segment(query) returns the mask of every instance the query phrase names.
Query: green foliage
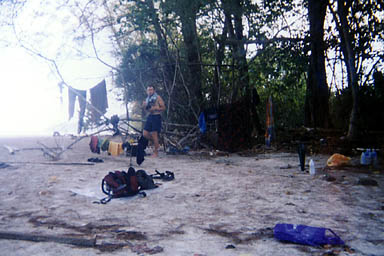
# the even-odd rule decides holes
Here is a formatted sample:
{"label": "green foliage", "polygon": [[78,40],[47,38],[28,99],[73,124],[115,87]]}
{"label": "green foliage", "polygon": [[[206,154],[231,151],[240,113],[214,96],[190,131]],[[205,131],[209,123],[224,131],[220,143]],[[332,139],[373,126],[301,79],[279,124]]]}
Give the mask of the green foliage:
{"label": "green foliage", "polygon": [[[161,78],[160,70],[161,70],[158,50],[157,46],[149,41],[144,41],[139,45],[131,45],[124,54],[122,62],[120,66],[121,71],[117,78],[116,83],[118,87],[126,88],[125,102],[130,102],[140,100],[146,97],[145,89],[148,84],[157,83]],[[161,91],[161,88],[156,89]]]}
{"label": "green foliage", "polygon": [[[234,59],[233,43],[226,43],[221,61],[219,80],[215,81],[215,68],[218,52],[219,41],[223,33],[224,19],[223,5],[233,5],[236,1],[202,1],[196,0],[187,2],[172,0],[154,1],[161,28],[168,47],[169,59],[165,60],[161,53],[153,14],[148,0],[136,1],[121,1],[116,7],[120,14],[117,22],[120,27],[121,36],[128,38],[120,67],[122,71],[117,80],[118,85],[127,89],[126,101],[140,100],[145,97],[145,85],[155,81],[166,102],[170,99],[171,108],[168,114],[172,121],[193,123],[196,121],[190,109],[190,101],[194,96],[186,78],[195,74],[189,74],[188,53],[183,42],[181,18],[195,19],[199,42],[198,47],[201,64],[202,76],[201,92],[204,97],[200,109],[217,104],[218,91],[220,86],[220,103],[230,103],[234,87],[242,80],[240,68]],[[288,32],[292,39],[299,38],[308,33],[308,25],[292,29],[288,23],[278,23],[287,18],[305,16],[307,1],[298,1],[278,0],[258,2],[245,0],[235,4],[232,8],[240,8],[244,19],[244,37],[249,40],[255,40],[247,54],[249,83],[258,89],[262,103],[258,108],[261,119],[265,117],[265,103],[268,96],[273,95],[276,128],[291,128],[303,125],[308,61],[309,45],[299,40],[273,40],[273,29]],[[352,6],[355,15],[349,16],[356,39],[354,44],[361,61],[371,60],[381,54],[372,47],[372,39],[383,40],[383,30],[382,19],[376,13],[384,7],[370,2],[353,1]],[[334,121],[337,127],[347,128],[351,104],[347,90],[340,95],[331,95],[330,109],[333,116],[338,115],[340,122]],[[328,29],[326,45],[330,49],[339,49],[340,42],[336,33]],[[239,95],[244,96],[245,88],[239,87]],[[173,77],[166,78],[166,68]],[[171,82],[176,84],[171,93]],[[361,75],[368,71],[360,68]]]}
{"label": "green foliage", "polygon": [[[190,94],[185,87],[183,73],[188,72],[186,51],[182,44],[178,44],[180,35],[174,34],[172,26],[178,23],[177,19],[171,23],[169,21],[171,17],[176,18],[186,12],[186,6],[180,6],[180,2],[168,0],[160,3],[159,7],[161,12],[161,24],[168,35],[174,35],[173,39],[177,39],[176,44],[173,45],[168,41],[174,60],[179,56],[177,70],[176,66],[172,67],[177,73],[175,90],[172,95],[168,95],[166,89],[169,85],[164,84],[164,67],[156,40],[144,40],[138,44],[127,45],[120,68],[122,73],[117,80],[118,85],[127,89],[126,101],[134,101],[145,97],[145,85],[152,82],[157,82],[166,100],[171,96],[172,104],[169,115],[173,120],[181,122],[190,122],[194,120],[186,117],[191,114],[188,108]],[[257,55],[249,60],[249,73],[250,85],[256,86],[264,103],[269,94],[273,95],[275,107],[276,125],[282,127],[292,127],[303,124],[303,110],[305,91],[305,78],[307,58],[305,54],[305,45],[285,42],[268,44],[257,50]],[[218,92],[218,88],[214,89],[213,77],[214,77],[217,49],[216,37],[222,32],[218,26],[223,20],[223,13],[221,7],[214,1],[193,1],[187,6],[194,12],[199,9],[198,16],[202,19],[197,21],[200,44],[199,48],[202,65],[202,94],[204,98],[201,108],[215,106],[217,102],[212,102]],[[272,16],[268,22],[277,19],[277,15],[282,14],[276,4],[271,2],[262,8],[251,1],[243,1],[242,10],[247,19],[249,26],[249,37],[260,38],[265,37],[265,32],[261,32],[263,25],[260,21],[267,21],[266,16]],[[149,11],[144,1],[128,1],[135,2],[118,21],[124,29],[120,31],[128,31],[132,28],[147,33],[147,37],[153,34],[153,20],[148,16]],[[241,80],[239,69],[233,62],[233,54],[230,47],[225,47],[219,79],[220,89],[220,104],[230,102],[233,86]],[[290,11],[295,5],[284,0],[283,11]],[[264,118],[264,104],[259,109],[262,118]],[[245,88],[240,88],[240,96],[245,94]],[[267,8],[274,11],[265,16]],[[215,24],[204,22],[210,20],[215,21]],[[234,1],[223,1],[230,5]]]}
{"label": "green foliage", "polygon": [[[384,75],[380,72],[376,71],[373,76],[375,78],[373,83],[359,88],[359,94],[361,119],[358,124],[362,131],[380,131],[384,130],[384,112],[380,111],[384,105]],[[336,128],[344,130],[348,130],[350,111],[352,104],[352,94],[350,88],[346,88],[339,91],[330,98],[330,100],[332,121]]]}
{"label": "green foliage", "polygon": [[[256,56],[250,66],[250,76],[252,83],[257,89],[263,102],[266,103],[268,97],[272,94],[274,105],[275,124],[277,128],[293,128],[303,125],[304,113],[304,107],[306,86],[307,57],[301,44],[283,43],[276,44],[267,47]],[[259,108],[263,111],[261,117],[265,117],[265,104]]]}

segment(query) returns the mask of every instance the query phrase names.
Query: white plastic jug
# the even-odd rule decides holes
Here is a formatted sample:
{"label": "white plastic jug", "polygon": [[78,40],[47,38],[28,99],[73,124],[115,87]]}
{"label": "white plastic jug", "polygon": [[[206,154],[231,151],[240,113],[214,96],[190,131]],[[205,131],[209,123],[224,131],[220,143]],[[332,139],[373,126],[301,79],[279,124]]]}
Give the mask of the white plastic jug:
{"label": "white plastic jug", "polygon": [[309,165],[310,169],[310,175],[315,175],[316,174],[315,165],[313,159],[310,159]]}

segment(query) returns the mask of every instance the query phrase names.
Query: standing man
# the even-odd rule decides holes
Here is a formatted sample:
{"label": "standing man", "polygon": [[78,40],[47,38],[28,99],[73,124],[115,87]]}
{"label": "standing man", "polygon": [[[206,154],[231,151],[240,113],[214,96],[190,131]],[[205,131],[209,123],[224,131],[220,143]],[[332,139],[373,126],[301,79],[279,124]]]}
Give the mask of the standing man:
{"label": "standing man", "polygon": [[161,127],[162,123],[161,114],[165,109],[165,104],[162,98],[156,93],[154,85],[147,85],[147,97],[145,101],[144,101],[142,105],[149,114],[144,127],[143,136],[147,139],[152,141],[154,145],[154,149],[153,156],[156,157],[158,156],[159,142],[159,135],[161,131]]}

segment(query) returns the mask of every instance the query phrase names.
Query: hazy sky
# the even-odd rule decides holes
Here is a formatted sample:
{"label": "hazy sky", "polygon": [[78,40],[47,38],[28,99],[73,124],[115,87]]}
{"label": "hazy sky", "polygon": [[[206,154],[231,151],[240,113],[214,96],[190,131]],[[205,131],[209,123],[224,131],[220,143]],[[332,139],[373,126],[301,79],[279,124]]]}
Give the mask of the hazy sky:
{"label": "hazy sky", "polygon": [[[68,112],[67,89],[65,86],[62,95],[58,86],[58,80],[51,74],[47,64],[41,60],[26,53],[24,49],[10,48],[0,50],[0,68],[1,72],[0,99],[0,115],[1,119],[0,132],[0,136],[25,135],[51,134],[53,127],[66,127],[65,123],[68,123]],[[108,76],[108,69],[96,61],[84,61],[84,64],[74,62],[72,68],[68,68],[66,72],[73,73],[73,76],[68,75],[68,80],[75,87],[79,89],[89,89]],[[113,95],[110,92],[108,96],[111,107],[116,107],[117,102],[114,103]],[[112,85],[107,83],[107,88],[112,88]],[[84,75],[80,76],[83,69]]]}
{"label": "hazy sky", "polygon": [[[48,63],[41,58],[30,54],[24,49],[11,44],[12,46],[4,47],[0,46],[0,116],[1,120],[0,131],[0,136],[47,134],[52,135],[52,127],[64,127],[68,121],[68,115],[67,88],[65,88],[61,99],[60,91],[58,85],[59,79],[50,71]],[[20,34],[44,32],[44,41],[38,43],[36,49],[48,57],[55,59],[60,66],[60,71],[68,84],[78,89],[89,89],[108,76],[111,69],[93,58],[84,59],[71,52],[71,47],[69,37],[65,32],[71,24],[66,17],[65,22],[55,14],[54,18],[48,16],[46,20],[38,20],[28,21],[25,16],[19,15],[23,23],[18,23],[20,30],[27,27],[27,31]],[[121,105],[113,100],[113,96],[108,94],[112,113]],[[92,54],[92,46],[85,42],[80,49],[88,54]],[[114,86],[107,79],[107,90]],[[105,43],[98,41],[105,49],[109,46]],[[56,60],[56,52],[62,53]],[[32,37],[25,36],[27,41]],[[114,61],[111,57],[108,61]],[[56,1],[45,1],[53,3]],[[33,0],[28,3],[33,3]]]}
{"label": "hazy sky", "polygon": [[61,108],[58,87],[50,81],[48,75],[49,71],[47,67],[35,60],[21,49],[12,48],[0,49],[0,68],[1,72],[0,103],[0,115],[2,120],[0,127],[0,136],[8,135],[31,134],[41,133],[43,130],[56,123],[63,122],[63,116],[60,109]]}

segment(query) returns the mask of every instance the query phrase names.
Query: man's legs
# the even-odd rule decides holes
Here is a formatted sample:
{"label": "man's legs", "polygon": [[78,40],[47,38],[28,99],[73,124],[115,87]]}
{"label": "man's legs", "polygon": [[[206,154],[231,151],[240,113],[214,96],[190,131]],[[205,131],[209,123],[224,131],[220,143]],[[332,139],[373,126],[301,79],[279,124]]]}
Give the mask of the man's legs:
{"label": "man's legs", "polygon": [[[153,132],[150,132],[146,130],[143,130],[143,135],[148,141],[149,142],[153,142],[151,143],[155,144],[154,142],[155,140],[153,134]],[[148,142],[148,146],[150,145]],[[154,154],[155,156],[155,153]]]}
{"label": "man's legs", "polygon": [[153,153],[153,157],[157,157],[158,156],[159,142],[159,133],[161,129],[161,117],[160,115],[157,115],[153,116],[148,116],[143,132],[143,136],[147,139],[153,143],[154,149]]}
{"label": "man's legs", "polygon": [[151,132],[151,134],[152,140],[154,144],[154,149],[153,156],[156,157],[158,156],[159,143],[158,132],[156,131],[155,131]]}
{"label": "man's legs", "polygon": [[148,140],[152,139],[151,138],[151,135],[147,130],[143,130],[143,136]]}

